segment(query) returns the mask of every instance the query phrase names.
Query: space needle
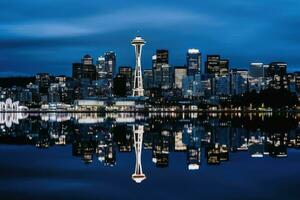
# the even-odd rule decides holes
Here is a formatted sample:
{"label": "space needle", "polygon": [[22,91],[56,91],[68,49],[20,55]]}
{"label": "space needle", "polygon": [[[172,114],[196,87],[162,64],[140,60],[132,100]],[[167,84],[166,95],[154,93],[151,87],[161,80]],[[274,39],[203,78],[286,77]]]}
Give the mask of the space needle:
{"label": "space needle", "polygon": [[134,75],[134,79],[133,94],[134,97],[142,97],[144,96],[143,81],[142,76],[141,61],[142,45],[143,47],[146,43],[144,39],[142,37],[138,36],[130,42],[135,47],[136,65]]}

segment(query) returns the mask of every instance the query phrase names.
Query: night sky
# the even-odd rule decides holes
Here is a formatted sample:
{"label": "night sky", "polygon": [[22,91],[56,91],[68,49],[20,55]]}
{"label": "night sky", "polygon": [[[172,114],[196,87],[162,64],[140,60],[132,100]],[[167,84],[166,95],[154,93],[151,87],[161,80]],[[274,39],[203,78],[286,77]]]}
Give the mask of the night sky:
{"label": "night sky", "polygon": [[134,65],[134,53],[133,48],[130,44],[130,40],[139,33],[148,41],[143,53],[143,68],[149,68],[151,64],[151,57],[158,48],[167,48],[170,52],[170,65],[185,65],[185,54],[188,48],[199,48],[203,54],[220,54],[224,58],[230,59],[231,67],[247,68],[250,62],[259,62],[284,61],[289,63],[289,71],[300,70],[300,62],[299,56],[300,48],[300,0],[294,0],[212,0],[208,1],[196,0],[166,0],[162,1],[156,0],[147,1],[119,0],[91,0],[87,1],[79,0],[28,0],[24,1],[12,0],[0,0],[0,76],[15,75],[31,75],[38,72],[49,72],[55,75],[62,74],[71,75],[71,62],[78,62],[84,54],[90,54],[95,58],[107,51],[112,50],[117,53],[117,65]]}

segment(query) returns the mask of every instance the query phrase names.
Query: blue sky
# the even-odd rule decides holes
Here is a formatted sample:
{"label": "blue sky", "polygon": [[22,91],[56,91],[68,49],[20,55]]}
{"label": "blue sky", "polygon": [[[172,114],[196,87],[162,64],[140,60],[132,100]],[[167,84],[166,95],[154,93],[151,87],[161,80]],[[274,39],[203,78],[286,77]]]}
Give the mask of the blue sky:
{"label": "blue sky", "polygon": [[300,1],[296,0],[212,0],[208,1],[198,0],[166,0],[162,1],[156,0],[147,1],[119,0],[91,0],[87,1],[77,0],[29,0],[25,1],[11,0],[0,0],[0,75],[29,75],[39,72],[49,72],[53,74],[71,74],[71,63],[79,61],[82,55],[89,53],[95,58],[107,51],[112,50],[117,52],[117,65],[134,65],[134,53],[133,48],[130,44],[130,40],[139,32],[147,41],[143,54],[143,67],[148,69],[151,65],[151,57],[155,50],[161,48],[167,48],[170,52],[170,64],[175,65],[185,65],[185,54],[188,48],[199,48],[203,54],[221,54],[222,57],[230,59],[231,67],[238,67],[247,68],[250,62],[260,62],[283,61],[288,62],[290,71],[300,70],[300,61],[299,57],[300,47]]}

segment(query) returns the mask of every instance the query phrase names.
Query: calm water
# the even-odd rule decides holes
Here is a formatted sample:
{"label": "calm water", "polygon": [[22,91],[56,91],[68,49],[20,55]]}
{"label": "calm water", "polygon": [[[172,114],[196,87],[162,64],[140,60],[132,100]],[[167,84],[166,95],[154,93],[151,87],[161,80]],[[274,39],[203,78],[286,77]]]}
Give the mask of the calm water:
{"label": "calm water", "polygon": [[210,114],[121,114],[33,114],[1,113],[0,118],[0,199],[183,199],[299,199],[300,173],[300,135],[299,116],[288,114],[274,115]]}

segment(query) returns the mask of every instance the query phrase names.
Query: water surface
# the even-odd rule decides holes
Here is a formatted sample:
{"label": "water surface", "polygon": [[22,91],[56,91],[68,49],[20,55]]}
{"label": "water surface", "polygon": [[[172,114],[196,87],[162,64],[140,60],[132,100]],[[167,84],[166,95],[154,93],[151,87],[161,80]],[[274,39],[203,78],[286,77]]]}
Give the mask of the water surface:
{"label": "water surface", "polygon": [[286,114],[274,115],[253,114],[249,115],[237,114],[132,114],[93,114],[81,113],[37,114],[4,113],[0,114],[0,189],[1,199],[157,199],[299,199],[300,167],[300,136],[299,119],[297,115]]}

